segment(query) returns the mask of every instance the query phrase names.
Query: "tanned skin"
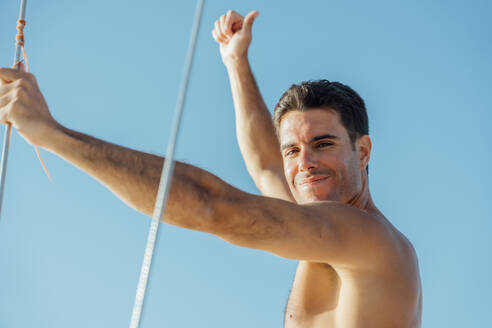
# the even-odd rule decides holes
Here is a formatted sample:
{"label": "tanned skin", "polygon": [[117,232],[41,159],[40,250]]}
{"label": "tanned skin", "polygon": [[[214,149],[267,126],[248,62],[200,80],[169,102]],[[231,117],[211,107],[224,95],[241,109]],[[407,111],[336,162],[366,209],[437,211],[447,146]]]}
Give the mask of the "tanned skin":
{"label": "tanned skin", "polygon": [[[384,217],[375,207],[370,197],[365,170],[370,154],[370,138],[366,137],[358,140],[354,151],[346,133],[331,111],[319,110],[310,112],[316,117],[300,116],[295,111],[283,119],[280,139],[286,141],[281,154],[268,116],[245,57],[238,56],[237,64],[229,67],[238,71],[233,92],[240,117],[244,118],[237,126],[245,131],[239,139],[243,154],[252,156],[248,168],[264,196],[253,195],[234,188],[217,177],[199,168],[180,162],[176,163],[174,176],[163,221],[181,227],[211,233],[235,245],[267,251],[282,257],[300,261],[286,314],[286,327],[420,327],[420,283],[416,256],[411,245]],[[12,125],[27,142],[44,148],[78,167],[102,183],[129,206],[150,216],[152,213],[164,158],[115,145],[66,128],[54,119],[33,74],[0,67],[0,123]],[[243,23],[242,17],[232,24],[246,50],[250,40],[254,13]],[[253,120],[250,115],[263,122],[256,123],[260,136],[266,138],[260,142],[251,135]],[[319,140],[319,133],[333,135],[327,140]],[[325,148],[328,141],[336,146]],[[227,16],[221,19],[227,27]],[[248,107],[250,100],[255,106]]]}
{"label": "tanned skin", "polygon": [[[252,25],[259,12],[253,11],[244,18],[234,11],[229,11],[216,21],[212,34],[220,46],[220,53],[229,75],[235,109],[238,143],[250,175],[263,195],[301,204],[326,205],[333,206],[335,202],[346,207],[334,216],[330,216],[328,207],[321,219],[334,230],[329,259],[320,261],[299,257],[299,264],[285,312],[285,327],[421,327],[422,295],[417,258],[411,244],[384,216],[376,207],[370,194],[366,169],[371,151],[371,141],[368,135],[360,137],[353,145],[336,112],[328,108],[315,108],[304,112],[292,111],[282,117],[277,137],[271,117],[259,91],[248,61],[248,49],[252,39]],[[379,250],[375,253],[366,253],[366,247]],[[314,252],[327,251],[310,249]]]}

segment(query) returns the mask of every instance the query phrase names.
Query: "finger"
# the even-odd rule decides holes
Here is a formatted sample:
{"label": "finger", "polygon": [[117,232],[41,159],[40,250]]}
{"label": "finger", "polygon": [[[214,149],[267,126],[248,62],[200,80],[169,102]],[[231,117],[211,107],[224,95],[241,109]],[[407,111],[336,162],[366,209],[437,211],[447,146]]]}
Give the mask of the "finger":
{"label": "finger", "polygon": [[218,20],[217,19],[214,23],[214,29],[215,35],[219,43],[220,41],[221,43],[220,33],[220,29]]}
{"label": "finger", "polygon": [[6,106],[11,102],[12,98],[13,97],[9,94],[4,94],[6,95],[0,96],[0,110],[2,110],[2,108]]}
{"label": "finger", "polygon": [[243,25],[243,29],[248,32],[251,32],[253,23],[256,18],[259,14],[259,12],[255,10],[255,11],[250,12],[244,19]]}
{"label": "finger", "polygon": [[238,13],[234,11],[232,11],[230,20],[232,33],[235,33],[241,30],[243,25],[244,17]]}
{"label": "finger", "polygon": [[216,35],[220,43],[226,42],[226,40],[224,36],[223,36],[221,31],[220,24],[219,20],[218,20],[214,23]]}
{"label": "finger", "polygon": [[0,86],[0,96],[1,96],[14,92],[16,93],[21,92],[27,92],[33,90],[33,83],[25,78],[21,78],[19,79],[14,81]]}
{"label": "finger", "polygon": [[26,72],[26,67],[23,61],[19,62],[15,68],[16,69],[19,71]]}
{"label": "finger", "polygon": [[227,16],[224,15],[220,16],[219,20],[219,24],[221,29],[221,33],[225,35],[225,36],[227,35],[226,32],[226,28],[227,30],[225,19],[226,21],[226,17]]}
{"label": "finger", "polygon": [[212,35],[214,39],[217,43],[220,43],[220,41],[219,41],[217,36],[216,33],[215,29],[212,30]]}
{"label": "finger", "polygon": [[223,27],[225,23],[225,16],[223,15],[219,18],[218,23],[219,29],[219,33],[222,39],[226,41],[223,42],[227,42],[229,40],[228,36],[224,33],[224,27]]}
{"label": "finger", "polygon": [[12,83],[7,83],[9,84],[5,84],[1,86],[0,87],[0,97],[2,97],[6,95],[12,91],[12,90],[16,88],[16,85]]}
{"label": "finger", "polygon": [[9,103],[2,107],[0,107],[0,123],[5,124],[10,124],[10,122],[8,119],[9,114],[11,110],[13,102],[9,102]]}
{"label": "finger", "polygon": [[234,35],[233,34],[232,29],[232,19],[231,19],[233,15],[233,11],[231,10],[229,10],[226,15],[225,22],[225,33],[230,36]]}
{"label": "finger", "polygon": [[32,74],[31,74],[21,71],[15,69],[1,68],[0,69],[0,81],[1,79],[3,83],[9,83],[24,77],[24,78],[29,77],[30,79]]}

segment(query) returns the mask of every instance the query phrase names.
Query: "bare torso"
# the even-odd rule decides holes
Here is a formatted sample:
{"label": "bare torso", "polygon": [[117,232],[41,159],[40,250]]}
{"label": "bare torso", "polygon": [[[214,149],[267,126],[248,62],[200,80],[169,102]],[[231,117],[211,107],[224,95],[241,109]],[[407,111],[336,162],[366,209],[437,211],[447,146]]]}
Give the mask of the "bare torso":
{"label": "bare torso", "polygon": [[401,235],[401,245],[395,245],[395,257],[382,265],[373,270],[359,271],[342,268],[336,268],[324,263],[317,263],[300,261],[298,267],[286,308],[284,321],[286,328],[317,327],[341,327],[346,328],[367,327],[402,327],[415,328],[421,326],[422,297],[418,267],[416,258],[412,245]]}

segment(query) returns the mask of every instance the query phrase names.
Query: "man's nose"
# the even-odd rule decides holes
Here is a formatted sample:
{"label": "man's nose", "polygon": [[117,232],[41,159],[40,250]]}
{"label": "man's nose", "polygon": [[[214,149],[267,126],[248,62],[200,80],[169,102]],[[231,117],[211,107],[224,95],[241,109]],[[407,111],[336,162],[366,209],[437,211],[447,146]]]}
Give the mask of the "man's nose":
{"label": "man's nose", "polygon": [[308,149],[302,149],[298,157],[299,161],[298,163],[298,167],[299,171],[309,171],[317,168],[318,166],[317,157],[316,159],[316,154]]}

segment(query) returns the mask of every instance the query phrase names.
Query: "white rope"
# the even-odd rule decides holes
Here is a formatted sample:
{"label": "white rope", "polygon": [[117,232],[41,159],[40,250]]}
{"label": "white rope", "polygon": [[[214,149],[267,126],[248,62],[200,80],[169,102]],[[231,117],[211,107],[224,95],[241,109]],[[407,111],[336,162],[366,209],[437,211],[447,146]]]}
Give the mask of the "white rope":
{"label": "white rope", "polygon": [[[0,171],[0,216],[1,214],[5,183],[8,158],[10,143],[11,130],[12,128],[11,124],[8,124],[4,132],[3,146],[1,158]],[[17,41],[15,52],[14,61],[14,65],[20,61],[22,55],[21,46]],[[21,0],[20,11],[19,16],[19,20],[25,20],[25,16],[27,0]],[[20,69],[21,65],[17,65],[17,69]]]}
{"label": "white rope", "polygon": [[185,68],[176,106],[171,133],[166,154],[166,157],[162,172],[152,220],[149,232],[142,265],[131,319],[130,328],[138,328],[143,308],[146,289],[151,267],[152,259],[155,245],[158,233],[159,222],[164,213],[168,194],[171,183],[173,168],[174,170],[174,153],[186,95],[188,86],[189,79],[202,13],[204,0],[198,0],[188,51],[185,63]]}

